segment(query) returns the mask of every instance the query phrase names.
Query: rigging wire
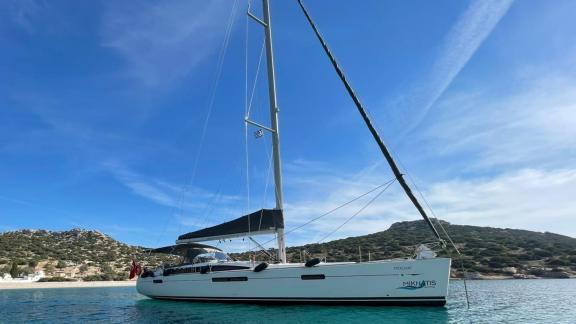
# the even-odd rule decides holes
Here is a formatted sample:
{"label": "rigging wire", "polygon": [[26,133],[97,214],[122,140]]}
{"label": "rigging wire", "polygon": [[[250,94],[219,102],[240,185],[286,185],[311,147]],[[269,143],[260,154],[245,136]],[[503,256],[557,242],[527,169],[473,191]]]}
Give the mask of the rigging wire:
{"label": "rigging wire", "polygon": [[[249,51],[249,16],[246,14],[245,31],[245,103],[244,126],[245,161],[246,171],[245,170],[246,182],[247,214],[250,213],[251,207],[250,169],[249,153],[248,128],[249,126],[247,120],[249,119],[258,80],[264,49],[265,43],[263,39],[255,76],[249,100],[248,98],[248,93]],[[248,218],[248,235],[250,236],[251,229],[250,218]],[[248,1],[248,7],[247,12],[249,12],[251,5],[251,1]],[[248,241],[248,248],[250,251],[250,241]]]}
{"label": "rigging wire", "polygon": [[[434,219],[456,252],[458,256],[460,262],[460,266],[463,276],[463,281],[465,293],[467,308],[470,309],[469,295],[467,285],[467,272],[464,266],[464,260],[463,255],[457,247],[453,240],[444,227],[429,203],[417,185],[414,179],[409,175],[409,179],[418,192],[420,196],[431,213],[434,217]],[[451,254],[448,249],[447,251],[451,258]]]}
{"label": "rigging wire", "polygon": [[364,210],[386,191],[396,180],[396,178],[395,178],[387,185],[376,195],[355,213],[351,216],[343,223],[330,233],[316,243],[320,243],[332,235],[339,230],[350,221],[358,215]]}
{"label": "rigging wire", "polygon": [[221,182],[215,194],[213,194],[207,207],[206,208],[202,222],[201,222],[199,227],[206,227],[209,216],[211,215],[214,210],[214,206],[215,206],[217,202],[219,202],[222,197],[222,192],[221,194],[222,188],[222,184]]}
{"label": "rigging wire", "polygon": [[[465,293],[467,308],[470,309],[469,296],[467,285],[467,271],[464,265],[463,255],[458,248],[444,227],[434,211],[431,205],[428,201],[412,176],[408,169],[404,164],[398,153],[393,152],[396,157],[396,159],[401,166],[408,178],[411,184],[416,190],[433,217],[431,217],[436,223],[440,228],[442,232],[446,237],[451,246],[453,247],[457,254],[458,258],[460,262],[460,267],[463,274],[463,281]],[[450,257],[452,258],[452,253],[443,245]],[[392,148],[391,151],[395,151]]]}
{"label": "rigging wire", "polygon": [[[247,215],[250,211],[250,184],[249,161],[249,155],[248,132],[248,124],[246,120],[249,118],[248,97],[248,57],[249,53],[248,50],[249,30],[248,15],[246,15],[245,28],[245,104],[244,127],[244,133],[245,155],[245,162],[246,170],[245,168],[246,184],[246,196],[247,200],[246,211]],[[250,237],[250,221],[250,217],[248,217],[248,234]],[[247,11],[249,12],[251,3],[251,1],[248,1],[248,7]],[[248,243],[248,247],[250,250],[250,242],[246,242]]]}
{"label": "rigging wire", "polygon": [[307,225],[336,211],[356,201],[385,186],[388,186],[393,183],[396,179],[394,178],[380,185],[349,201],[343,204],[338,206],[327,212],[291,230],[286,232],[285,235],[293,232]]}
{"label": "rigging wire", "polygon": [[[296,227],[290,230],[285,232],[285,236],[303,227],[340,209],[360,199],[381,188],[387,186],[391,185],[397,179],[393,178],[386,182],[348,201],[342,204],[323,214],[312,219],[307,222]],[[261,244],[263,246],[273,241],[277,238],[274,238]]]}
{"label": "rigging wire", "polygon": [[[433,216],[434,220],[448,240],[450,244],[456,252],[460,263],[460,268],[463,274],[463,281],[465,293],[467,308],[470,309],[469,294],[467,286],[467,271],[464,265],[463,255],[457,247],[453,240],[444,227],[421,190],[419,188],[415,180],[402,161],[400,155],[396,152],[394,148],[388,148],[394,155],[404,171],[404,174],[408,176],[409,181],[416,190],[421,198],[424,202],[426,206]],[[447,248],[448,255],[452,258],[452,255]]]}
{"label": "rigging wire", "polygon": [[[248,17],[246,14],[245,21],[245,74],[245,117],[249,117],[247,116],[248,98],[248,66],[249,48],[248,43],[249,45],[249,26]],[[248,7],[247,11],[251,10],[250,9],[251,4],[251,0],[249,0],[248,3]]]}
{"label": "rigging wire", "polygon": [[[265,206],[265,201],[266,203],[268,189],[270,181],[271,172],[272,166],[272,152],[270,151],[268,155],[268,168],[266,174],[266,179],[263,196],[262,197],[262,206]],[[263,216],[262,212],[260,216],[258,230],[260,230]]]}
{"label": "rigging wire", "polygon": [[261,64],[265,47],[265,43],[263,39],[259,58],[257,65],[256,74],[251,93],[250,98],[247,105],[245,118],[249,118],[250,116],[251,109],[253,102],[254,97],[256,90],[257,83],[260,72]]}
{"label": "rigging wire", "polygon": [[[266,203],[268,194],[268,190],[271,180],[273,156],[273,152],[268,147],[272,145],[267,141],[267,137],[264,137],[262,143],[264,154],[263,159],[267,162],[266,166],[265,181],[264,190],[262,195],[261,206],[262,210],[266,205]],[[260,231],[263,216],[263,212],[260,215],[258,228]],[[261,112],[261,109],[256,111],[257,114]],[[257,105],[256,108],[261,107],[261,105]]]}
{"label": "rigging wire", "polygon": [[[211,115],[213,111],[217,90],[219,82],[221,78],[224,63],[227,51],[230,41],[232,28],[237,14],[238,6],[238,1],[235,0],[233,6],[229,19],[226,31],[226,35],[223,44],[223,46],[219,54],[218,63],[216,72],[216,76],[211,91],[208,104],[208,111],[203,124],[200,142],[197,151],[189,183],[186,190],[189,190],[195,178],[200,157],[203,148],[207,130]],[[183,204],[183,198],[181,202]]]}
{"label": "rigging wire", "polygon": [[187,186],[185,186],[184,191],[179,202],[180,206],[179,207],[181,212],[183,212],[183,206],[185,194],[191,187],[196,175],[201,154],[204,144],[209,122],[213,111],[217,90],[221,76],[225,59],[231,36],[232,29],[237,12],[237,0],[235,0],[229,17],[222,48],[221,49],[219,54],[215,77],[211,88],[207,112],[203,123],[199,145],[197,149],[191,175]]}
{"label": "rigging wire", "polygon": [[[209,120],[213,109],[216,91],[218,86],[222,70],[222,68],[228,47],[233,24],[237,13],[238,5],[238,0],[235,0],[229,15],[224,38],[219,53],[215,77],[211,89],[211,97],[208,103],[208,109],[204,122],[199,146],[197,150],[190,178],[188,182],[183,186],[178,199],[172,210],[172,215],[179,211],[183,214],[184,199],[194,180],[200,155],[202,149]],[[168,217],[163,227],[163,231],[158,233],[158,236],[156,240],[157,245],[162,234],[160,233],[165,233],[171,218]]]}

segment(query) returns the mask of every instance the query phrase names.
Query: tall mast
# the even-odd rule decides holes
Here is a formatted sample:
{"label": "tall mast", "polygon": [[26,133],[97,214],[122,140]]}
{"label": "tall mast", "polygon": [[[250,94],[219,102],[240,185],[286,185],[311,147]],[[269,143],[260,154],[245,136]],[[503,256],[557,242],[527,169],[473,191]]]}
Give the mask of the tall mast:
{"label": "tall mast", "polygon": [[390,167],[395,177],[398,181],[408,197],[426,222],[437,238],[442,242],[444,242],[437,231],[423,208],[411,190],[404,178],[392,156],[378,133],[364,108],[337,62],[317,28],[302,2],[302,0],[298,0],[300,6],[317,37],[330,60],[333,66],[355,104],[365,123],[379,147]]}
{"label": "tall mast", "polygon": [[[263,17],[265,36],[267,63],[269,99],[270,109],[272,136],[272,149],[274,168],[275,194],[276,204],[276,209],[283,210],[283,198],[282,183],[281,167],[280,144],[279,123],[278,114],[279,111],[277,103],[275,75],[273,50],[272,39],[272,28],[270,12],[269,0],[263,0]],[[282,263],[286,263],[286,253],[285,246],[284,229],[278,229],[277,235],[278,245],[278,256]]]}

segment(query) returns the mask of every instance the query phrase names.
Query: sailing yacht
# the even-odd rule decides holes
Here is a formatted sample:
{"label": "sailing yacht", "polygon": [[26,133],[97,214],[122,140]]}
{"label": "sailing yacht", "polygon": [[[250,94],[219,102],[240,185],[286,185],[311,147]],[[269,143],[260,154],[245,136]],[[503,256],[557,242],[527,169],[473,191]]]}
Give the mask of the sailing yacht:
{"label": "sailing yacht", "polygon": [[[206,228],[179,236],[175,245],[154,249],[153,253],[165,253],[182,256],[182,264],[161,266],[154,270],[146,270],[140,273],[137,279],[137,289],[139,293],[155,299],[252,303],[356,304],[397,305],[420,305],[441,306],[446,303],[451,263],[451,258],[440,258],[428,247],[421,245],[413,258],[383,260],[363,262],[323,262],[317,258],[300,263],[288,263],[286,257],[280,149],[279,116],[277,105],[272,38],[272,27],[269,0],[263,0],[263,19],[258,18],[248,10],[247,14],[264,28],[266,50],[271,126],[265,127],[246,119],[247,123],[255,124],[271,133],[275,191],[275,209],[262,209],[222,224]],[[261,234],[273,234],[277,236],[278,254],[275,262],[235,261],[218,248],[200,243]],[[392,156],[378,134],[368,116],[301,1],[298,2],[302,10],[354,102],[360,114],[383,154],[398,182],[439,241],[444,242],[404,179]]]}

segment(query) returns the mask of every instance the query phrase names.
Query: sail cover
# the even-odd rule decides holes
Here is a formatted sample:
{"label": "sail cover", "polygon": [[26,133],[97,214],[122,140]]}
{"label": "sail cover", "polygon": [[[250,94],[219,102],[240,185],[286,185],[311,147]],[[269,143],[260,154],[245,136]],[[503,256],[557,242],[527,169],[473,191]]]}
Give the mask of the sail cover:
{"label": "sail cover", "polygon": [[185,243],[207,241],[226,239],[250,235],[275,233],[279,229],[284,229],[284,223],[282,210],[276,209],[263,209],[225,223],[192,232],[179,236],[176,244]]}

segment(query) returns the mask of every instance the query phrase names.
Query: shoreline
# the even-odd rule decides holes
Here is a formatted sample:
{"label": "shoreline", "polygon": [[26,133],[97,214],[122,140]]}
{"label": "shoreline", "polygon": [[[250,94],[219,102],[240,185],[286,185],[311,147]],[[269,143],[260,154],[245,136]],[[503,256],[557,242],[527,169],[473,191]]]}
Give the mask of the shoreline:
{"label": "shoreline", "polygon": [[59,282],[0,282],[0,290],[36,289],[59,288],[85,288],[108,287],[127,287],[136,285],[136,280],[132,281],[93,281]]}
{"label": "shoreline", "polygon": [[[85,281],[67,282],[0,282],[0,291],[5,290],[38,289],[52,289],[75,288],[87,288],[110,287],[136,287],[136,280],[131,281],[91,281],[83,282]],[[540,278],[520,279],[516,279],[512,277],[500,276],[490,276],[485,278],[475,279],[468,278],[467,280],[476,281],[512,280],[534,280],[557,279],[555,278]],[[464,278],[450,278],[450,281],[460,281]],[[576,278],[569,278],[572,279],[576,279]]]}

